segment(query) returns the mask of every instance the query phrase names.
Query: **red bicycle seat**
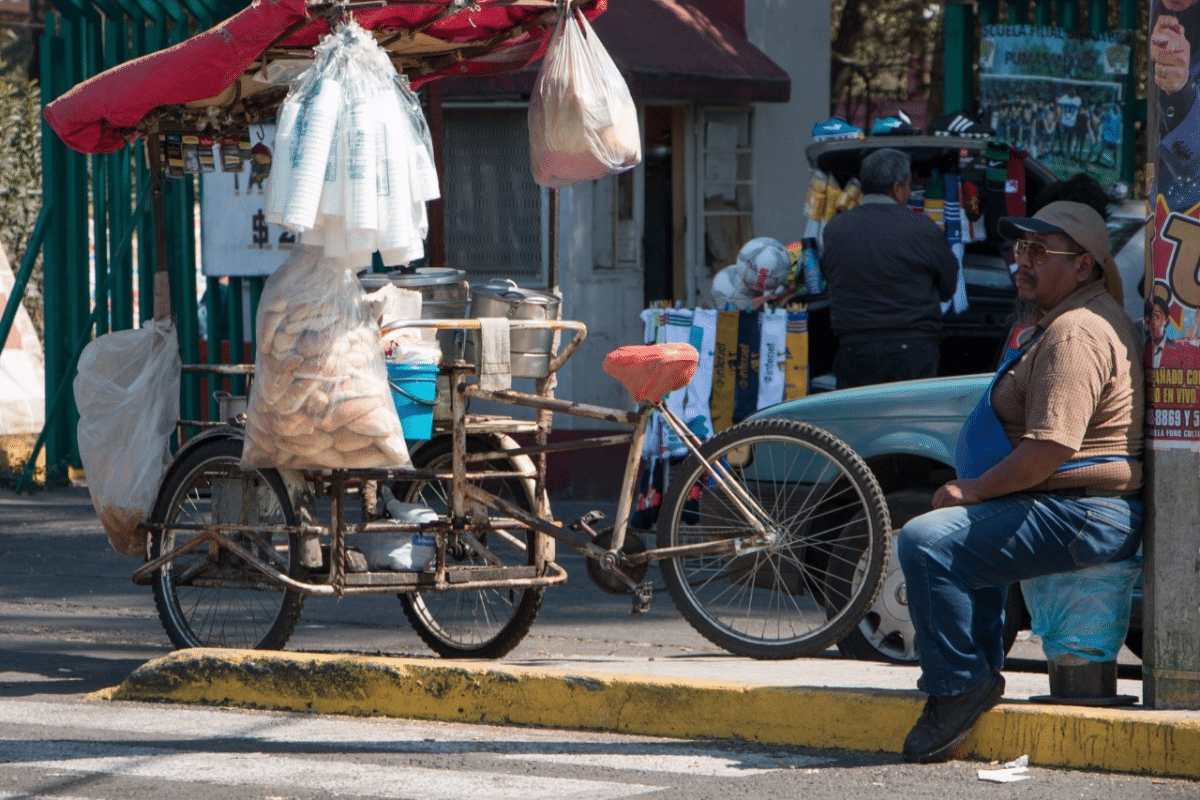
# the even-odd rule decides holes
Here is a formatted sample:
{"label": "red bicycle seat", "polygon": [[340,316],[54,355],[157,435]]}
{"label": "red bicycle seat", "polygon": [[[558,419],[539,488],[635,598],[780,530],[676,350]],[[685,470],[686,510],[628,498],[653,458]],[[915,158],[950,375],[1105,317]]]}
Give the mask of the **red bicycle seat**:
{"label": "red bicycle seat", "polygon": [[621,382],[636,401],[658,402],[665,394],[688,385],[697,367],[699,355],[694,347],[686,343],[667,343],[653,345],[621,347],[609,353],[602,366],[606,372]]}

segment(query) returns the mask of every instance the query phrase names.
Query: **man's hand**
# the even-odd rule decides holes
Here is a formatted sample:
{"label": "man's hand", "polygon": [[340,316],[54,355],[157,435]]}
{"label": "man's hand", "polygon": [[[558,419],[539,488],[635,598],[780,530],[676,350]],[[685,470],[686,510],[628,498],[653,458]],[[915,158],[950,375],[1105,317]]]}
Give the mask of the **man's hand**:
{"label": "man's hand", "polygon": [[1172,94],[1182,90],[1186,85],[1190,77],[1190,44],[1184,35],[1182,26],[1176,17],[1162,14],[1157,20],[1150,37],[1150,60],[1155,84],[1166,93]]}
{"label": "man's hand", "polygon": [[935,493],[932,499],[933,508],[938,509],[946,507],[975,504],[986,498],[981,497],[977,490],[977,481],[964,479],[950,481],[939,488]]}

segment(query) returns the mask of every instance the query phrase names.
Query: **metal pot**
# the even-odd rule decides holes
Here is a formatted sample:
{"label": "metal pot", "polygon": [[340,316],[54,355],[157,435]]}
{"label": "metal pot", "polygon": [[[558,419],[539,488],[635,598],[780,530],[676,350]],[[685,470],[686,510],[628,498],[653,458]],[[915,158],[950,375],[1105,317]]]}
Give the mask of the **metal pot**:
{"label": "metal pot", "polygon": [[[472,317],[505,317],[511,320],[541,320],[552,321],[558,318],[560,299],[552,294],[518,287],[511,279],[494,279],[484,286],[473,286],[471,291]],[[548,355],[552,346],[553,332],[549,330],[515,330],[511,333],[510,348],[514,358],[519,354]]]}

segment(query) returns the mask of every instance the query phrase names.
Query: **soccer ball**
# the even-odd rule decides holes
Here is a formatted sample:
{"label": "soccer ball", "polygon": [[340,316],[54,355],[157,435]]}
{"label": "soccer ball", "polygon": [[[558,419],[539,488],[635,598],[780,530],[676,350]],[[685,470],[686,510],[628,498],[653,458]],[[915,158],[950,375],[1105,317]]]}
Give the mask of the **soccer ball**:
{"label": "soccer ball", "polygon": [[746,290],[755,295],[771,292],[786,283],[792,266],[791,254],[783,244],[771,237],[757,237],[744,244],[737,255],[737,264],[743,267]]}
{"label": "soccer ball", "polygon": [[712,287],[712,293],[714,304],[719,308],[728,303],[740,308],[756,296],[748,292],[746,285],[745,269],[739,264],[734,264],[723,269],[714,276]]}

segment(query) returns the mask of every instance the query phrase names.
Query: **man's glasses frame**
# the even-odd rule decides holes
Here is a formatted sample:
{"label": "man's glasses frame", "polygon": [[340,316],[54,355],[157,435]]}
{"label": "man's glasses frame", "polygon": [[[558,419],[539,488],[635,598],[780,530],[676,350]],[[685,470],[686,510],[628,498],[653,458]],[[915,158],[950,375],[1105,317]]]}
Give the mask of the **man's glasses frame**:
{"label": "man's glasses frame", "polygon": [[1071,255],[1075,256],[1084,254],[1085,251],[1065,251],[1051,250],[1043,243],[1039,241],[1020,239],[1012,243],[1014,257],[1019,257],[1027,252],[1031,260],[1039,260],[1050,254],[1063,255]]}

